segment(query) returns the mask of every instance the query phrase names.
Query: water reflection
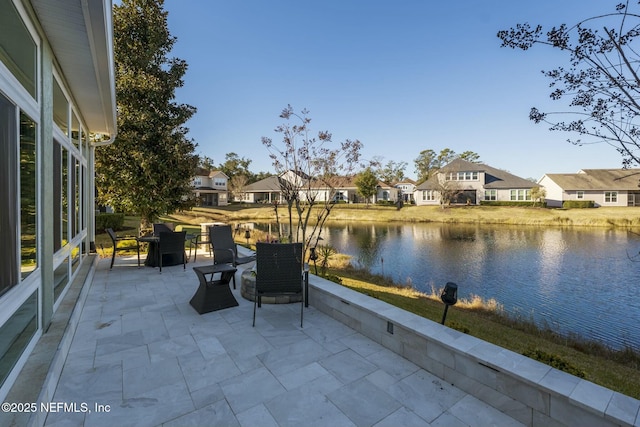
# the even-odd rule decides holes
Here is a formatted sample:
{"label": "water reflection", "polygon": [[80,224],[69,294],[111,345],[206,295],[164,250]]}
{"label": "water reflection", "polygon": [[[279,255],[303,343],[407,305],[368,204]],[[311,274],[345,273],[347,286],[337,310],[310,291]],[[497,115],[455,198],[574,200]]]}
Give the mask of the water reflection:
{"label": "water reflection", "polygon": [[458,284],[461,299],[473,295],[496,299],[509,311],[560,330],[603,341],[615,347],[629,345],[640,350],[640,340],[631,329],[640,322],[640,305],[637,286],[640,267],[629,261],[625,251],[636,252],[640,242],[638,236],[623,231],[522,227],[425,224],[410,224],[358,225],[351,224],[347,226],[331,226],[325,234],[325,242],[331,244],[340,252],[352,255],[354,264],[366,268],[375,273],[383,274],[400,283],[411,282],[417,289],[428,292],[450,281]]}

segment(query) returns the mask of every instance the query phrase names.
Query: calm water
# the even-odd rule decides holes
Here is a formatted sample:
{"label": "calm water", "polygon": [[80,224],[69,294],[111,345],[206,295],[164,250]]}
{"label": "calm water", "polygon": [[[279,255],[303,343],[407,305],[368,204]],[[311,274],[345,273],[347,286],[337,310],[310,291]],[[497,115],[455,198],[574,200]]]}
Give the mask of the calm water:
{"label": "calm water", "polygon": [[458,298],[468,298],[474,295],[497,300],[509,313],[515,313],[565,333],[572,332],[586,338],[598,340],[616,348],[628,346],[640,351],[640,257],[634,262],[628,258],[640,252],[640,236],[625,231],[501,226],[479,226],[427,224],[350,225],[329,227],[323,234],[326,243],[333,245],[339,252],[351,255],[353,264],[384,275],[402,283],[410,282],[416,289],[430,292],[433,285],[437,290],[449,281],[458,284]]}

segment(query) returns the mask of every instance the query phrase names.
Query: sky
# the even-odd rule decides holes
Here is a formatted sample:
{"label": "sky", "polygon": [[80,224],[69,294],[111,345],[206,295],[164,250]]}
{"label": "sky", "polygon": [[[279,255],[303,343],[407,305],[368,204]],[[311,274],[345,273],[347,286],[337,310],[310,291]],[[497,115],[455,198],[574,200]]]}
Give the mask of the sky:
{"label": "sky", "polygon": [[621,157],[614,148],[603,143],[577,146],[566,141],[579,135],[547,130],[549,125],[532,123],[527,117],[532,106],[544,111],[565,111],[566,104],[549,101],[549,82],[540,71],[567,65],[565,56],[541,45],[525,52],[501,47],[497,32],[525,22],[552,27],[611,11],[619,0],[547,0],[527,1],[501,0],[460,0],[453,2],[420,0],[165,0],[169,30],[177,40],[170,55],[187,61],[189,67],[182,87],[176,91],[176,102],[195,106],[198,112],[186,123],[199,155],[211,158],[216,166],[231,152],[251,160],[251,172],[275,172],[261,139],[265,135],[277,143],[283,139],[273,129],[284,122],[278,115],[289,104],[297,111],[310,110],[311,131],[329,130],[336,145],[347,139],[362,141],[364,158],[407,163],[406,176],[416,179],[414,159],[425,149],[477,152],[482,162],[525,178],[539,179],[546,173],[573,173],[584,168],[621,168]]}

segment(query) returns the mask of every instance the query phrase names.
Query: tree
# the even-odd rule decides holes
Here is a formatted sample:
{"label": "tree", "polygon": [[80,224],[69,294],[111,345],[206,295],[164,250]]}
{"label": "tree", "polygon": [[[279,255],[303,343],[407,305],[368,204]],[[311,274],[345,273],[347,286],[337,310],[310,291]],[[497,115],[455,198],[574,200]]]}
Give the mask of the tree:
{"label": "tree", "polygon": [[355,178],[354,183],[358,189],[358,193],[364,197],[365,199],[367,207],[368,207],[372,197],[377,193],[378,180],[376,176],[370,167],[359,173]]}
{"label": "tree", "polygon": [[302,242],[306,250],[311,244],[315,247],[321,237],[322,229],[334,206],[333,200],[336,194],[336,189],[345,184],[354,173],[359,164],[362,145],[358,140],[346,140],[337,147],[331,149],[332,135],[327,131],[319,131],[316,136],[311,136],[309,111],[305,109],[297,114],[289,104],[279,115],[285,121],[274,130],[282,135],[282,143],[277,144],[267,137],[262,137],[262,143],[267,149],[275,170],[279,178],[282,196],[287,204],[289,231],[286,239],[290,242]]}
{"label": "tree", "polygon": [[[417,181],[420,183],[425,181],[432,177],[436,173],[444,166],[449,163],[457,157],[454,151],[448,148],[443,148],[438,155],[431,149],[424,150],[420,152],[418,157],[414,161],[418,177]],[[466,153],[474,153],[467,151]]]}
{"label": "tree", "polygon": [[225,155],[225,162],[219,165],[218,169],[223,172],[231,179],[238,175],[244,175],[247,179],[252,175],[249,170],[249,166],[252,160],[244,158],[245,157],[240,158],[235,152],[230,152]]}
{"label": "tree", "polygon": [[546,197],[546,191],[545,187],[535,186],[530,191],[531,200],[533,201],[533,205],[535,208],[536,203],[539,202],[543,205]]}
{"label": "tree", "polygon": [[215,168],[213,159],[208,157],[209,156],[199,156],[198,167],[199,167],[208,171],[214,170]]}
{"label": "tree", "polygon": [[243,201],[245,195],[244,188],[248,183],[248,179],[246,175],[234,175],[229,181],[229,191],[231,194],[232,200],[239,198]]}
{"label": "tree", "polygon": [[476,153],[472,151],[464,151],[456,157],[473,163],[480,163],[480,156]]}
{"label": "tree", "polygon": [[[551,80],[551,99],[557,101],[565,100],[571,109],[567,112],[544,113],[533,106],[528,117],[536,123],[544,122],[550,125],[550,130],[574,132],[594,140],[589,142],[605,142],[614,147],[622,156],[624,167],[640,164],[638,155],[640,130],[637,123],[640,112],[640,78],[637,67],[640,56],[632,43],[639,34],[640,17],[639,11],[632,10],[628,0],[617,5],[614,11],[583,20],[570,27],[565,24],[552,28],[545,33],[539,24],[533,29],[528,23],[517,24],[516,28],[500,31],[496,34],[502,41],[502,47],[527,50],[535,45],[544,45],[567,54],[568,67],[561,66],[542,73]],[[552,114],[572,117],[570,121],[556,121],[551,119]],[[572,144],[581,145],[585,143],[581,139],[569,140]],[[637,1],[632,7],[639,7]]]}
{"label": "tree", "polygon": [[442,176],[438,176],[438,180],[435,191],[439,194],[440,200],[440,205],[442,209],[450,205],[453,200],[454,202],[463,191],[458,181],[447,180],[445,176],[441,175]]}
{"label": "tree", "polygon": [[400,162],[396,162],[390,159],[383,167],[381,160],[374,173],[381,181],[388,183],[393,183],[401,181],[406,178],[405,173],[407,163],[402,161]]}
{"label": "tree", "polygon": [[118,136],[114,143],[96,150],[96,180],[99,191],[98,202],[111,206],[120,211],[140,214],[142,226],[146,227],[161,215],[192,206],[194,202],[191,189],[191,181],[198,164],[198,157],[194,154],[195,144],[186,137],[189,130],[183,126],[196,111],[194,107],[174,102],[175,89],[183,85],[182,78],[187,68],[186,61],[167,57],[175,41],[168,31],[167,22],[167,12],[163,10],[163,0],[122,0],[121,5],[115,5],[113,11]]}

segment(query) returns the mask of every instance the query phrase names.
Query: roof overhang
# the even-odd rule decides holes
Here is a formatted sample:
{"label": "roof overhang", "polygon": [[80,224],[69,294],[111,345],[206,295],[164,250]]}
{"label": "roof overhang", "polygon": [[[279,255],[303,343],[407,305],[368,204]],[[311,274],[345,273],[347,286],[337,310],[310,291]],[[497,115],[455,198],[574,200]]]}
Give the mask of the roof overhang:
{"label": "roof overhang", "polygon": [[112,12],[112,0],[30,0],[51,46],[57,62],[72,93],[73,98],[90,133],[106,134],[111,142],[117,134]]}

